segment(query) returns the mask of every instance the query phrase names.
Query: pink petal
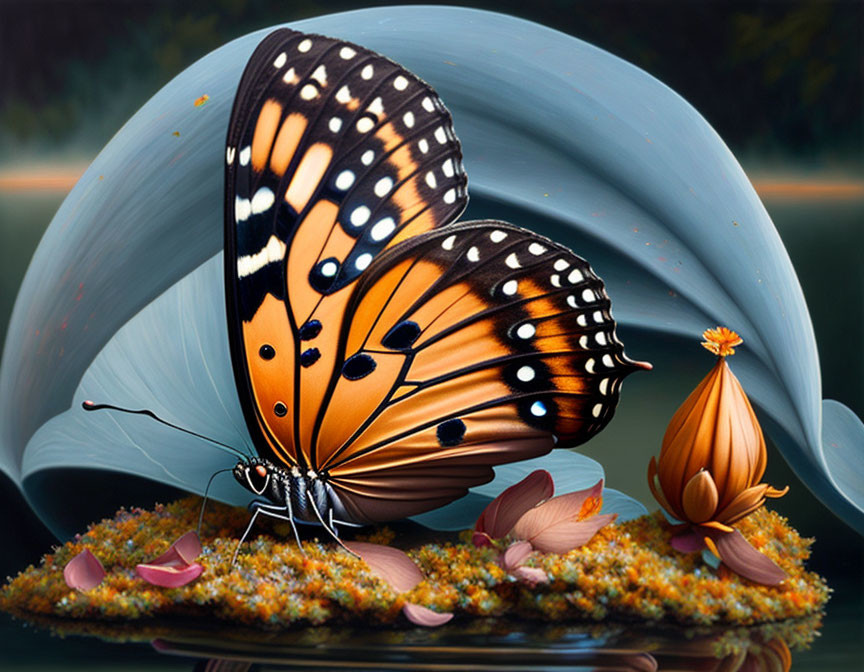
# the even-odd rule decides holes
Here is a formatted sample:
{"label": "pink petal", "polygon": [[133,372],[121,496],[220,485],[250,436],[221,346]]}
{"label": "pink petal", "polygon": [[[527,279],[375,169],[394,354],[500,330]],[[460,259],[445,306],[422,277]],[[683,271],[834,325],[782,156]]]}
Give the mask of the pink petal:
{"label": "pink petal", "polygon": [[397,592],[405,592],[412,589],[424,579],[423,574],[411,558],[401,550],[392,547],[362,542],[346,542],[346,546],[352,551],[358,554],[366,563],[374,574],[386,582]]}
{"label": "pink petal", "polygon": [[403,612],[408,620],[417,625],[428,627],[438,627],[450,621],[453,617],[453,613],[439,613],[425,607],[411,603],[405,603],[403,606]]}
{"label": "pink petal", "polygon": [[720,558],[727,567],[738,575],[760,584],[767,585],[776,585],[788,578],[787,574],[773,561],[750,544],[738,530],[728,533],[712,530],[708,534],[714,541],[720,554]]}
{"label": "pink petal", "polygon": [[705,546],[703,539],[703,535],[690,530],[671,537],[670,544],[674,549],[682,553],[690,553],[702,550]]}
{"label": "pink petal", "polygon": [[547,527],[529,540],[536,550],[547,553],[553,553],[562,554],[586,544],[596,533],[600,529],[613,521],[617,518],[617,514],[599,514],[591,517],[583,521],[575,522],[566,521]]}
{"label": "pink petal", "polygon": [[99,585],[107,573],[101,563],[90,550],[85,548],[67,563],[64,569],[64,578],[67,585],[71,588],[79,590],[89,590]]}
{"label": "pink petal", "polygon": [[192,563],[179,567],[163,564],[137,564],[136,571],[139,576],[150,584],[162,587],[171,588],[179,587],[187,584],[199,577],[204,568],[198,563]]}
{"label": "pink petal", "polygon": [[548,576],[545,571],[539,568],[520,566],[511,572],[512,575],[519,580],[533,587],[539,584],[548,582]]}
{"label": "pink petal", "polygon": [[528,556],[533,552],[533,548],[530,542],[526,541],[521,541],[515,543],[508,547],[501,557],[500,565],[506,572],[510,573],[525,562]]}
{"label": "pink petal", "polygon": [[601,498],[603,483],[602,478],[596,485],[584,490],[555,497],[525,512],[518,520],[512,530],[513,535],[518,539],[525,539],[530,540],[547,528],[568,521],[576,522],[576,518],[580,515],[583,505],[589,497]]}
{"label": "pink petal", "polygon": [[508,534],[524,513],[542,501],[551,497],[554,492],[554,484],[551,476],[546,470],[536,470],[518,483],[506,489],[488,505],[478,519],[475,525],[475,530],[486,534],[493,539],[499,539]]}
{"label": "pink petal", "polygon": [[196,531],[190,531],[178,538],[167,551],[147,564],[179,568],[187,566],[201,554],[202,550],[201,544]]}

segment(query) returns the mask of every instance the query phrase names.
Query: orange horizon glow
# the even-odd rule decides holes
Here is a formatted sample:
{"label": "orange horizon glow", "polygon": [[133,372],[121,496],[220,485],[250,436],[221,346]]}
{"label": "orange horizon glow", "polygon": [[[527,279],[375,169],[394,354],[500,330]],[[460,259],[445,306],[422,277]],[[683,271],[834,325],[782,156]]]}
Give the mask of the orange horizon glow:
{"label": "orange horizon glow", "polygon": [[[847,200],[864,198],[864,180],[835,179],[785,178],[774,178],[766,176],[754,178],[750,181],[760,198],[783,200]],[[31,169],[15,171],[0,171],[0,193],[33,192],[67,192],[72,189],[87,168],[86,164]]]}

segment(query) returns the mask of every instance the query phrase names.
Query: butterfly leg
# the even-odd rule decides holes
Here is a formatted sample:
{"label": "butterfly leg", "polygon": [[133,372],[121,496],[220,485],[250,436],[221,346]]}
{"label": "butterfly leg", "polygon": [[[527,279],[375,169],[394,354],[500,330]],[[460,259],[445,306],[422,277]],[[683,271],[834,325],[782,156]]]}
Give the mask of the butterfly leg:
{"label": "butterfly leg", "polygon": [[[312,495],[312,491],[307,491],[308,500],[321,526],[325,528],[339,545],[341,546],[352,555],[359,558],[360,556],[345,545],[334,531],[331,526],[325,522]],[[332,511],[330,511],[331,519],[332,521]]]}
{"label": "butterfly leg", "polygon": [[232,569],[236,563],[240,548],[251,530],[261,510],[260,508],[256,507],[252,516],[244,532],[239,541],[232,558],[231,565]]}

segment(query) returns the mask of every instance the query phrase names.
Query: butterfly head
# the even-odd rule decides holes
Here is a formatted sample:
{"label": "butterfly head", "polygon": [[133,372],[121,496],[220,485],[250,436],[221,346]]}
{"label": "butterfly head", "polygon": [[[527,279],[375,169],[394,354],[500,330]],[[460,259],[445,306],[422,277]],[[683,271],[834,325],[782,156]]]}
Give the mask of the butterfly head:
{"label": "butterfly head", "polygon": [[257,495],[262,495],[270,484],[277,469],[273,464],[266,460],[259,458],[246,458],[237,462],[232,472],[236,480],[243,486]]}

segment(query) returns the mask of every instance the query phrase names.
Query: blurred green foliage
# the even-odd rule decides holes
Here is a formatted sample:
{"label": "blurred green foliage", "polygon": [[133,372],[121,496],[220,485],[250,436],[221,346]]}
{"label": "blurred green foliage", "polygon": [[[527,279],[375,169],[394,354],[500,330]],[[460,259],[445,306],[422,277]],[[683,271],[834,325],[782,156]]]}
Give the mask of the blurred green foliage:
{"label": "blurred green foliage", "polygon": [[[859,160],[862,148],[862,63],[864,59],[864,3],[853,1],[770,2],[650,0],[537,0],[529,4],[516,0],[476,1],[461,4],[505,12],[548,25],[591,42],[640,66],[671,86],[697,107],[739,154],[770,157],[807,156],[816,167]],[[21,147],[96,151],[160,86],[205,53],[246,32],[282,22],[359,7],[393,4],[377,1],[361,3],[344,0],[189,0],[185,2],[90,0],[82,2],[7,0],[0,5],[0,150]]]}

